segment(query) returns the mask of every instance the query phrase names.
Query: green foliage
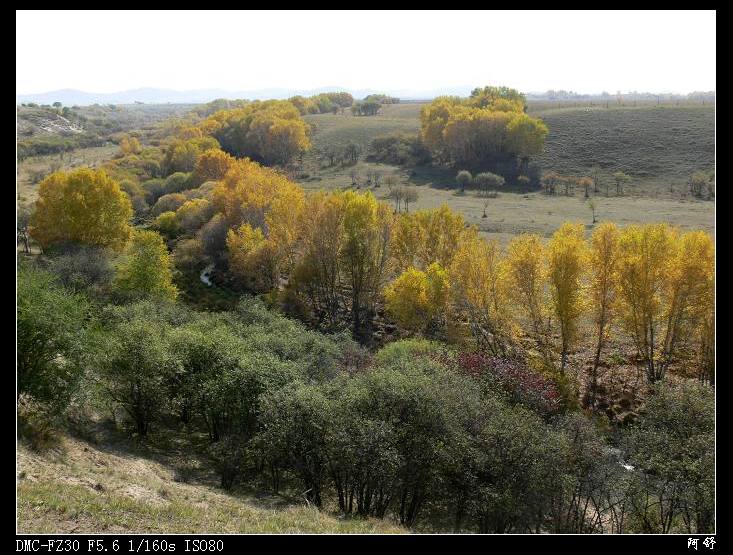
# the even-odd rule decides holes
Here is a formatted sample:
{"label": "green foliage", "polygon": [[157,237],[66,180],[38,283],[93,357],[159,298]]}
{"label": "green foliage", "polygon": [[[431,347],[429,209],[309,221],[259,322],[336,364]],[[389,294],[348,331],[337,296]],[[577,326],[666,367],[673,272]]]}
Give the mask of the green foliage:
{"label": "green foliage", "polygon": [[691,383],[675,385],[663,382],[655,387],[654,393],[647,402],[641,422],[627,435],[625,447],[630,463],[638,469],[631,500],[634,522],[640,532],[655,533],[685,532],[690,533],[711,533],[715,528],[715,401],[714,390],[708,386]]}
{"label": "green foliage", "polygon": [[142,317],[138,316],[118,323],[103,337],[95,361],[95,367],[104,379],[103,387],[110,399],[124,411],[139,435],[144,436],[149,432],[151,424],[165,411],[169,400],[165,393],[165,384],[167,376],[176,372],[177,364],[176,359],[171,351],[168,328],[163,322],[155,321],[147,315]]}
{"label": "green foliage", "polygon": [[90,314],[90,306],[83,296],[67,291],[56,282],[53,275],[26,265],[21,265],[18,271],[17,290],[17,395],[27,395],[59,412],[64,409],[77,384],[80,373],[80,359],[83,353],[83,341]]}
{"label": "green foliage", "polygon": [[124,299],[138,299],[148,297],[166,299],[174,299],[177,295],[177,290],[172,283],[172,265],[167,248],[161,236],[154,231],[140,230],[134,233],[133,238],[129,247],[117,265],[113,286],[115,293]]}

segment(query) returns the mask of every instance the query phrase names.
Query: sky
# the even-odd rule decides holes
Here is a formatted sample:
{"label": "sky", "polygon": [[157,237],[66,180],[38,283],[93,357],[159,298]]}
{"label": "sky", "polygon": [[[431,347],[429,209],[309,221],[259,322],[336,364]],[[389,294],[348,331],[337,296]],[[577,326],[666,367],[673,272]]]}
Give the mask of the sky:
{"label": "sky", "polygon": [[306,89],[335,86],[351,89],[407,90],[418,91],[452,87],[502,85],[528,92],[563,89],[583,93],[629,91],[682,93],[715,89],[716,43],[716,11],[396,11],[287,11],[34,11],[16,10],[16,94],[26,94],[68,89],[102,93],[149,87],[181,90],[218,89],[241,91],[271,88]]}

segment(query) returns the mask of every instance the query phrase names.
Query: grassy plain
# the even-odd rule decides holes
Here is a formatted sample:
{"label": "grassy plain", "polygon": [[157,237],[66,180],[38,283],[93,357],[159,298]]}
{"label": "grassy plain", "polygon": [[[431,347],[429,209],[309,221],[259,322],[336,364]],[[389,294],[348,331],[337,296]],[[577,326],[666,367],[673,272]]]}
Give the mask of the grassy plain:
{"label": "grassy plain", "polygon": [[[686,180],[694,171],[710,169],[714,163],[714,107],[707,105],[662,106],[648,105],[613,107],[575,107],[546,103],[529,104],[529,113],[544,119],[550,128],[545,151],[538,159],[544,169],[571,175],[584,175],[597,163],[602,169],[602,187],[595,197],[597,221],[615,221],[620,225],[655,222],[666,222],[688,229],[714,230],[714,202],[693,199],[687,195]],[[419,128],[420,103],[385,105],[377,117],[356,117],[349,114],[327,114],[306,116],[314,128],[312,139],[315,148],[305,157],[303,167],[296,179],[307,190],[352,188],[351,172],[355,171],[363,179],[369,171],[377,170],[384,176],[394,174],[400,184],[415,185],[420,197],[410,210],[436,207],[444,203],[461,212],[469,223],[477,225],[486,236],[497,238],[503,243],[519,232],[534,232],[548,237],[564,221],[592,222],[592,213],[580,190],[572,196],[549,196],[539,192],[501,191],[496,198],[485,199],[473,190],[462,195],[455,190],[455,170],[436,167],[403,168],[386,164],[376,164],[364,160],[369,142],[376,136],[396,132],[414,134]],[[345,144],[350,140],[362,146],[362,159],[354,166],[326,166],[317,154],[328,146]],[[633,177],[622,196],[617,196],[610,175],[620,169]],[[387,199],[388,189],[384,185],[373,190],[377,197]],[[607,197],[605,183],[610,183]]]}

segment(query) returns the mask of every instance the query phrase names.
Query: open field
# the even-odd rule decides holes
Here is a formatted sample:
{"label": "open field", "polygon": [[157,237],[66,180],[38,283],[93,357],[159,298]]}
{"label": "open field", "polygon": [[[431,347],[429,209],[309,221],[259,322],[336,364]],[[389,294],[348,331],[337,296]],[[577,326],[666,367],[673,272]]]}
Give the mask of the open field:
{"label": "open field", "polygon": [[[610,220],[622,225],[665,221],[684,228],[714,231],[714,203],[687,198],[685,183],[690,174],[699,169],[709,169],[714,164],[714,109],[710,106],[657,106],[602,108],[595,109],[559,107],[547,104],[530,105],[529,112],[546,120],[550,129],[545,153],[538,159],[544,168],[581,176],[597,163],[607,175],[620,169],[633,176],[633,181],[626,187],[624,196],[616,197],[612,182],[606,198],[604,184],[596,198],[598,221]],[[416,133],[419,128],[419,114],[423,103],[385,105],[378,117],[356,117],[349,115],[313,115],[305,118],[316,127],[313,137],[314,151],[305,157],[303,170],[297,181],[308,190],[350,188],[352,170],[363,178],[372,170],[395,175],[399,183],[418,186],[419,199],[411,209],[432,208],[444,203],[461,212],[469,223],[478,225],[484,234],[506,242],[512,235],[522,232],[534,232],[548,237],[563,221],[591,222],[591,212],[580,190],[574,196],[550,196],[537,192],[525,194],[507,191],[492,199],[485,199],[470,191],[463,196],[455,191],[454,170],[430,166],[407,168],[368,162],[364,158],[369,141],[376,136],[392,132]],[[349,141],[359,143],[364,151],[359,162],[353,166],[322,167],[317,157],[318,150],[332,144],[343,144]],[[383,185],[373,192],[380,198],[387,198],[387,188]],[[482,218],[485,203],[487,218]]]}
{"label": "open field", "polygon": [[632,177],[631,187],[636,187],[646,194],[669,191],[671,185],[678,192],[682,191],[693,171],[712,169],[715,159],[715,115],[714,106],[675,106],[627,108],[563,108],[534,111],[530,108],[530,114],[543,118],[550,130],[544,154],[536,158],[543,168],[554,170],[562,174],[579,175],[587,174],[593,166],[598,165],[607,176],[616,171],[623,171]]}
{"label": "open field", "polygon": [[420,110],[426,104],[420,103],[400,104],[383,105],[378,116],[353,116],[349,111],[342,114],[321,114],[304,116],[305,120],[314,127],[314,148],[319,149],[332,144],[342,146],[349,141],[356,142],[365,149],[373,138],[381,135],[399,132],[414,134],[420,129]]}
{"label": "open field", "polygon": [[101,446],[64,436],[60,445],[42,454],[30,450],[22,444],[18,445],[16,455],[18,478],[17,490],[18,532],[23,533],[393,533],[405,533],[404,529],[376,519],[338,519],[325,512],[306,507],[303,501],[289,502],[277,496],[259,496],[244,494],[228,494],[215,486],[216,476],[201,475],[193,477],[186,483],[174,480],[175,471],[168,461],[160,461],[135,451],[107,445]]}

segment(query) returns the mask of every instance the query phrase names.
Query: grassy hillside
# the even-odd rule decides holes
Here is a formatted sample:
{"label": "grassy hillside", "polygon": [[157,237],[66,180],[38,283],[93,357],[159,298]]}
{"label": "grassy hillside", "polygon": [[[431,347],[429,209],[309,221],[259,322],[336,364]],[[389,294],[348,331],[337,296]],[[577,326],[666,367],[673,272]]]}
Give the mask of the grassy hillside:
{"label": "grassy hillside", "polygon": [[402,104],[383,105],[378,116],[353,116],[348,110],[343,114],[325,114],[309,115],[304,118],[314,129],[314,146],[319,149],[329,145],[342,146],[349,141],[353,141],[365,149],[373,138],[381,135],[399,132],[414,134],[420,129],[420,111],[424,104],[418,103]]}
{"label": "grassy hillside", "polygon": [[710,169],[714,166],[715,144],[715,112],[713,106],[679,106],[606,108],[562,108],[534,111],[530,105],[530,113],[543,119],[550,129],[544,154],[536,158],[544,168],[572,175],[587,173],[596,164],[609,174],[622,170],[635,179],[631,184],[650,192],[654,189],[665,191],[672,185],[680,191],[693,171]]}
{"label": "grassy hillside", "polygon": [[91,444],[67,436],[52,450],[39,454],[22,445],[17,447],[17,504],[18,512],[17,531],[23,533],[311,533],[399,533],[405,530],[381,520],[339,519],[300,504],[289,504],[278,498],[242,494],[228,495],[210,483],[206,476],[194,478],[188,483],[173,480],[177,472],[168,465],[129,450]]}

